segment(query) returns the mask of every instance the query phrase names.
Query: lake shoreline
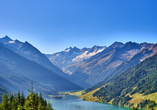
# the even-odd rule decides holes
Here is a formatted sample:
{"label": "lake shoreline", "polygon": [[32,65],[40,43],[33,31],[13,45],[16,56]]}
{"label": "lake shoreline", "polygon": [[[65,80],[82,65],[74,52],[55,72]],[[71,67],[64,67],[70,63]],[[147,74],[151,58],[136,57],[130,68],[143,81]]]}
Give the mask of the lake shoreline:
{"label": "lake shoreline", "polygon": [[[92,93],[93,95],[93,92],[94,92],[100,89],[101,88],[97,88],[96,90],[92,92],[88,93],[87,92],[86,96],[84,90],[70,93],[70,91],[68,94],[77,96],[83,100],[84,101],[97,102],[105,104],[108,104],[113,105],[111,101],[113,100],[109,101],[111,102],[105,103],[104,102],[99,100],[97,97],[93,97]],[[115,106],[124,107],[128,108],[132,108],[134,106],[128,106],[124,105],[126,106],[114,105]],[[142,110],[144,109],[140,109],[138,110]],[[84,94],[84,95],[83,96],[83,94]]]}
{"label": "lake shoreline", "polygon": [[49,100],[52,104],[53,108],[57,110],[131,110],[131,108],[127,108],[122,106],[121,107],[116,105],[114,105],[103,103],[97,102],[85,101],[77,95],[67,95],[62,99],[49,99]]}
{"label": "lake shoreline", "polygon": [[[105,103],[99,100],[100,101],[87,100],[86,99],[81,97],[82,96],[77,96],[80,98],[84,101],[96,102],[104,104],[109,104],[115,106],[123,107],[133,109],[131,107],[127,106],[114,105],[113,104],[109,102],[110,103]],[[144,109],[140,109],[138,110],[142,110]]]}
{"label": "lake shoreline", "polygon": [[[106,103],[103,102],[99,100],[100,101],[87,100],[85,98],[81,97],[81,95],[77,97],[81,98],[83,101],[96,102],[104,104],[109,104],[115,106],[123,107],[132,109],[132,107],[126,106],[114,105],[110,102]],[[138,110],[144,110],[146,109],[142,109],[138,108]],[[76,94],[76,96],[77,96],[77,95]]]}

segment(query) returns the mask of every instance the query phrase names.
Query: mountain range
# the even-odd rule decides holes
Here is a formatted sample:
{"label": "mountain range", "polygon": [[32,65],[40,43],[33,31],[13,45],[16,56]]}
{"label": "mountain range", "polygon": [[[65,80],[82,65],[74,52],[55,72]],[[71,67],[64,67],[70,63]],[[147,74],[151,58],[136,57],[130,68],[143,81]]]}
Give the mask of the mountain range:
{"label": "mountain range", "polygon": [[[9,93],[13,92],[17,93],[17,90],[23,90],[27,95],[28,91],[27,90],[31,88],[31,81],[33,81],[33,90],[37,92],[42,92],[45,96],[49,94],[53,94],[57,95],[59,91],[69,91],[86,89],[85,92],[87,94],[91,92],[93,97],[95,97],[97,101],[110,103],[118,105],[124,105],[131,106],[135,104],[144,103],[142,102],[135,103],[131,100],[135,100],[134,95],[140,94],[147,95],[151,94],[156,93],[156,82],[154,82],[153,78],[156,78],[156,64],[157,48],[157,44],[150,43],[144,42],[145,43],[128,42],[124,43],[120,42],[115,42],[111,45],[109,47],[96,45],[90,48],[85,47],[81,49],[75,47],[71,47],[67,48],[63,51],[52,54],[44,54],[31,44],[27,40],[26,42],[22,42],[18,40],[13,40],[7,36],[0,38],[0,96],[2,96],[5,92]],[[84,96],[85,99],[88,99],[87,96]],[[151,86],[147,85],[151,84]],[[109,96],[111,97],[104,97]]]}
{"label": "mountain range", "polygon": [[[1,78],[3,78],[0,83],[1,87],[9,91],[18,93],[18,90],[23,90],[26,94],[28,89],[30,89],[30,85],[32,80],[34,84],[34,90],[38,92],[40,91],[44,94],[58,94],[58,91],[81,90],[79,89],[83,89],[71,81],[70,80],[69,76],[64,73],[58,68],[51,63],[48,58],[32,45],[30,43],[26,42],[21,42],[17,40],[11,40],[8,36],[4,36],[6,37],[0,39],[0,74]],[[4,85],[7,84],[9,85]]]}
{"label": "mountain range", "polygon": [[141,108],[149,110],[155,110],[157,107],[157,102],[156,98],[157,92],[157,54],[155,54],[155,55],[146,59],[140,63],[133,67],[125,71],[117,76],[112,78],[107,81],[108,80],[105,80],[101,82],[86,90],[85,91],[85,95],[81,96],[85,100],[93,101],[97,101],[105,103],[108,103],[116,105],[123,106],[131,107],[136,106],[139,108]]}
{"label": "mountain range", "polygon": [[[86,48],[80,49],[76,47],[71,48],[73,47],[71,47],[67,48],[63,51],[57,53],[51,54],[46,54],[46,55],[52,63],[58,67],[63,70],[63,72],[71,74],[76,70],[79,65],[79,63],[83,62],[84,61],[92,56],[93,56],[98,53],[102,51],[107,47],[103,46],[98,46],[96,45],[91,48]],[[75,66],[71,66],[73,65],[75,64]]]}
{"label": "mountain range", "polygon": [[107,80],[118,75],[131,67],[132,67],[139,63],[145,59],[157,53],[156,48],[157,45],[155,44],[148,43],[144,42],[145,43],[141,43],[131,42],[131,41],[124,44],[120,42],[115,42],[111,45],[109,47],[103,46],[96,46],[96,45],[91,48],[84,48],[80,49],[76,47],[72,48],[73,47],[68,48],[63,51],[52,54],[46,55],[52,63],[62,70],[66,73],[69,73],[75,83],[85,88],[87,88],[95,84],[104,80]]}

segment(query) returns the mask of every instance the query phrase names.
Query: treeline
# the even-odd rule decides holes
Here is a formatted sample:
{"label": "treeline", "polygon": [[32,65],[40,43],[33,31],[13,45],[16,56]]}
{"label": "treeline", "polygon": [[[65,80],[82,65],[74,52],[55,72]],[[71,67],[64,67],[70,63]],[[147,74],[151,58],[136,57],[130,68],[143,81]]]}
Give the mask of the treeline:
{"label": "treeline", "polygon": [[100,100],[105,103],[110,102],[112,99],[112,104],[119,105],[120,102],[120,105],[126,105],[130,104],[127,102],[131,99],[128,95],[127,97],[125,96],[129,93],[132,95],[136,93],[139,93],[145,95],[157,92],[157,54],[152,57],[146,59],[146,60],[124,72],[115,78],[99,90],[94,93],[93,95],[95,98],[95,96]]}
{"label": "treeline", "polygon": [[48,102],[42,97],[41,91],[39,97],[38,94],[31,91],[28,92],[30,92],[26,98],[25,97],[24,93],[23,91],[21,95],[20,92],[20,90],[16,96],[12,94],[9,98],[6,92],[5,94],[4,94],[2,103],[0,105],[0,110],[55,110],[52,108],[52,104],[50,102],[46,103]]}
{"label": "treeline", "polygon": [[148,99],[144,100],[138,104],[137,103],[137,107],[141,108],[145,108],[151,110],[155,110],[156,106],[157,108],[157,103],[154,102],[156,101],[152,101]]}

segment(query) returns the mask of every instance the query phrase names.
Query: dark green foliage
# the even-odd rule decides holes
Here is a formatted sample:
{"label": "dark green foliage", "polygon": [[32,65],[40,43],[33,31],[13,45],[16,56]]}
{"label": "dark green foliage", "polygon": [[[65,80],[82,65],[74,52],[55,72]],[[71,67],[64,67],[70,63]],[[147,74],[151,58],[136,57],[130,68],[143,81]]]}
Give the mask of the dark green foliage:
{"label": "dark green foliage", "polygon": [[114,98],[114,101],[113,99],[112,104],[117,105],[123,106],[123,105],[127,103],[127,101],[131,100],[132,99],[128,96],[124,97],[118,97]]}
{"label": "dark green foliage", "polygon": [[157,102],[156,104],[155,101],[152,101],[148,99],[147,101],[147,99],[143,101],[138,104],[137,107],[141,108],[145,108],[147,104],[147,108],[151,110],[154,110],[154,106],[155,108],[157,106]]}
{"label": "dark green foliage", "polygon": [[17,105],[21,105],[21,100],[20,91],[18,91],[17,98]]}
{"label": "dark green foliage", "polygon": [[38,101],[39,97],[38,99],[38,95],[39,94],[35,93],[34,105],[37,109],[38,105]]}
{"label": "dark green foliage", "polygon": [[43,102],[44,98],[43,100],[42,95],[40,91],[39,99],[38,99],[40,104],[43,105]]}
{"label": "dark green foliage", "polygon": [[3,101],[1,105],[2,105],[1,108],[2,106],[2,110],[9,110],[9,108],[8,97],[6,93],[5,93],[3,97]]}
{"label": "dark green foliage", "polygon": [[17,108],[17,103],[15,98],[13,98],[12,103],[11,101],[10,106],[11,110],[16,110]]}
{"label": "dark green foliage", "polygon": [[27,96],[26,100],[24,95],[23,91],[21,95],[20,96],[20,91],[19,91],[16,98],[14,98],[16,97],[12,94],[9,99],[8,101],[8,97],[6,93],[4,94],[3,101],[0,105],[0,110],[55,110],[52,108],[52,104],[49,102],[48,104],[47,102],[42,96],[41,92],[39,97],[38,94],[31,91],[28,91],[31,93]]}
{"label": "dark green foliage", "polygon": [[53,110],[52,107],[52,105],[49,101],[47,105],[47,110]]}
{"label": "dark green foliage", "polygon": [[23,106],[25,101],[25,99],[24,92],[22,90],[22,94],[20,98],[20,102],[21,106]]}
{"label": "dark green foliage", "polygon": [[138,110],[138,108],[137,107],[133,107],[132,110]]}
{"label": "dark green foliage", "polygon": [[16,110],[17,108],[17,102],[12,93],[11,96],[9,99],[9,105],[11,109],[12,110]]}
{"label": "dark green foliage", "polygon": [[[144,61],[128,70],[124,72],[118,76],[116,77],[112,80],[104,87],[103,87],[99,90],[94,93],[93,96],[95,96],[102,100],[103,102],[107,102],[111,101],[111,99],[115,98],[112,103],[117,105],[119,101],[120,102],[121,101],[123,102],[121,103],[124,104],[126,103],[129,98],[128,96],[126,100],[126,101],[122,101],[122,100],[125,100],[125,98],[126,94],[130,93],[133,94],[139,92],[137,93],[142,93],[143,95],[150,94],[156,92],[157,92],[157,54],[152,57],[148,58]],[[133,89],[134,88],[136,89]]]}

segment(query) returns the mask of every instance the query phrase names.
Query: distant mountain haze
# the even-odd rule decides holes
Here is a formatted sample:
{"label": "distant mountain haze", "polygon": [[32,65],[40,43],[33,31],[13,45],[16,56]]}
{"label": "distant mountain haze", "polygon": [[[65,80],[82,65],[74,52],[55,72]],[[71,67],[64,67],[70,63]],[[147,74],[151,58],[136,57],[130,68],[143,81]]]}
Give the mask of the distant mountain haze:
{"label": "distant mountain haze", "polygon": [[43,54],[35,47],[27,41],[26,42],[22,42],[18,40],[13,40],[7,36],[0,38],[0,75],[4,80],[14,86],[12,88],[6,85],[6,89],[10,91],[16,92],[17,89],[27,91],[28,88],[30,88],[30,82],[33,81],[34,83],[34,90],[41,91],[46,94],[58,94],[58,91],[64,91],[79,90],[88,88],[96,84],[105,84],[100,81],[109,81],[123,72],[141,62],[147,58],[157,53],[157,44],[153,44],[145,42],[140,44],[135,42],[130,41],[124,44],[121,42],[115,42],[108,47],[95,45],[90,48],[83,47],[85,48],[80,49],[76,47],[71,47],[67,48],[63,51],[52,54]]}
{"label": "distant mountain haze", "polygon": [[80,51],[84,49],[78,49],[77,47],[71,48],[73,47],[68,48],[61,52],[55,53],[51,55],[46,55],[54,65],[55,65],[61,69],[66,73],[70,74],[71,76],[77,84],[81,84],[82,86],[89,87],[101,81],[110,79],[110,78],[114,77],[133,66],[139,63],[145,59],[157,53],[156,50],[156,44],[146,43],[146,42],[139,44],[139,43],[128,41],[130,42],[128,42],[124,44],[120,42],[115,42],[111,45],[109,47],[103,46],[96,46],[96,45],[91,48],[86,48],[85,51]]}
{"label": "distant mountain haze", "polygon": [[66,75],[59,69],[50,62],[49,59],[36,48],[28,42],[27,41],[25,42],[24,43],[17,40],[15,40],[15,41],[11,39],[7,36],[4,36],[6,37],[0,39],[0,42],[3,43],[6,48],[8,48],[18,54],[28,59],[29,60],[35,61],[37,63],[49,69],[54,72],[57,72],[58,75],[62,75],[61,76],[66,78],[69,79],[67,75]]}
{"label": "distant mountain haze", "polygon": [[6,86],[6,89],[10,90],[10,88],[12,92],[17,92],[18,90],[22,90],[27,91],[27,89],[30,89],[30,84],[32,80],[34,83],[34,89],[39,92],[40,91],[44,93],[45,94],[59,94],[56,92],[60,91],[77,90],[83,89],[81,87],[71,82],[69,76],[64,73],[58,68],[51,63],[48,58],[44,55],[38,50],[30,44],[27,42],[23,43],[17,40],[12,40],[7,36],[5,37],[0,39],[0,76],[13,85],[15,85],[11,87],[16,87],[17,89],[16,90]]}
{"label": "distant mountain haze", "polygon": [[[56,65],[58,67],[63,70],[63,72],[67,73],[72,74],[75,69],[74,68],[77,68],[78,67],[80,63],[94,55],[102,51],[107,47],[104,46],[96,46],[96,45],[91,48],[86,48],[80,49],[76,47],[71,48],[73,47],[71,47],[67,48],[63,51],[57,53],[51,54],[53,55],[47,54],[46,55],[52,63]],[[69,67],[71,66],[69,65],[73,65],[76,64],[75,67]],[[73,68],[72,69],[71,69],[69,68]]]}

